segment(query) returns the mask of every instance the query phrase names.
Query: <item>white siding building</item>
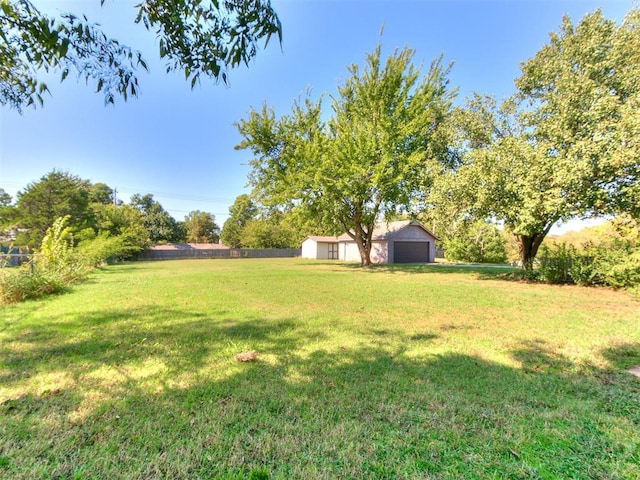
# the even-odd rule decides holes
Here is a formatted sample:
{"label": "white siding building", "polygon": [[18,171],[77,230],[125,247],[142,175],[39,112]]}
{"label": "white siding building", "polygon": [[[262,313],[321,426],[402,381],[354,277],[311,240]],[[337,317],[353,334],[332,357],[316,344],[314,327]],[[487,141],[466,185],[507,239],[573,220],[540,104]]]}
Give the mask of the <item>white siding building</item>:
{"label": "white siding building", "polygon": [[[372,263],[427,263],[435,261],[436,251],[435,244],[437,237],[417,221],[399,221],[397,222],[381,223],[376,225],[372,238],[371,259]],[[337,259],[348,262],[360,262],[360,255],[355,241],[348,234],[344,234],[339,237],[307,237],[302,244],[302,258],[331,259]]]}

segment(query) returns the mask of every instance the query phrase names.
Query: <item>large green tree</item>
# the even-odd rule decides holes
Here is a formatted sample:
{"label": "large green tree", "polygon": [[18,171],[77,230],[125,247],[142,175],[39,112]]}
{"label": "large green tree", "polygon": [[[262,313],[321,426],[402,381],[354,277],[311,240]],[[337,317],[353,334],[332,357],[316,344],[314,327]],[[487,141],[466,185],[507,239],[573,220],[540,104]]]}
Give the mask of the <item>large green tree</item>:
{"label": "large green tree", "polygon": [[242,239],[243,231],[248,222],[255,219],[258,213],[258,209],[254,202],[248,194],[241,194],[235,200],[233,204],[229,208],[229,217],[225,222],[221,234],[222,243],[231,248],[239,248],[243,246]]}
{"label": "large green tree", "polygon": [[48,228],[52,226],[56,219],[68,216],[67,224],[71,229],[76,231],[91,226],[91,213],[89,207],[89,194],[91,183],[67,172],[54,170],[28,185],[23,191],[18,192],[16,204],[16,218],[20,233],[17,238],[18,243],[33,246],[39,245]]}
{"label": "large green tree", "polygon": [[640,169],[640,85],[636,78],[640,68],[640,13],[633,9],[620,25],[604,18],[599,11],[586,16],[575,26],[565,17],[559,33],[552,34],[549,42],[531,59],[522,65],[522,74],[516,81],[519,93],[499,106],[491,98],[473,97],[464,111],[461,124],[466,134],[468,152],[462,166],[456,172],[459,188],[465,188],[476,215],[494,217],[517,237],[521,263],[525,269],[531,269],[540,245],[556,222],[602,214],[626,212],[637,216],[640,212],[640,192],[638,184]]}
{"label": "large green tree", "polygon": [[577,214],[574,206],[575,190],[574,181],[575,173],[569,165],[562,165],[552,156],[548,155],[549,145],[535,140],[523,124],[523,112],[516,112],[516,103],[509,99],[498,107],[492,98],[476,96],[468,102],[463,115],[457,118],[464,118],[462,128],[466,131],[470,148],[462,164],[455,172],[455,182],[449,183],[452,198],[462,199],[459,205],[464,205],[467,214],[475,218],[494,218],[501,222],[507,230],[517,238],[521,264],[526,269],[532,268],[534,259],[539,247],[551,228],[557,221],[571,218]]}
{"label": "large green tree", "polygon": [[379,45],[367,58],[364,69],[354,64],[348,68],[349,77],[338,89],[337,95],[330,97],[331,114],[326,121],[321,100],[314,102],[309,99],[295,103],[290,114],[277,118],[273,110],[265,105],[260,111],[252,110],[247,118],[236,124],[243,138],[237,148],[252,150],[250,182],[254,188],[254,195],[267,206],[278,206],[285,209],[302,205],[319,223],[332,222],[336,231],[347,232],[358,244],[362,265],[369,265],[373,231],[375,222],[409,205],[414,195],[429,183],[434,166],[443,162],[449,153],[445,122],[454,94],[448,89],[447,68],[442,67],[440,59],[433,61],[425,76],[412,63],[413,51],[406,48],[383,60]]}
{"label": "large green tree", "polygon": [[6,232],[12,228],[16,212],[15,206],[13,204],[13,200],[11,196],[4,189],[0,188],[0,236],[4,236]]}
{"label": "large green tree", "polygon": [[[42,94],[49,89],[40,77],[42,71],[58,72],[63,80],[71,73],[86,80],[95,80],[97,91],[103,92],[106,103],[113,103],[116,95],[125,99],[138,93],[137,68],[147,69],[146,64],[140,53],[110,37],[81,13],[65,13],[59,18],[50,17],[40,12],[30,0],[0,0],[0,103],[19,109],[25,106],[43,102]],[[259,41],[264,38],[266,44],[273,34],[281,38],[282,30],[279,20],[268,0],[145,0],[136,5],[131,20],[156,33],[160,57],[166,60],[166,71],[181,70],[193,87],[203,75],[227,81],[228,69],[250,61],[256,55]]]}
{"label": "large green tree", "polygon": [[220,237],[220,228],[215,222],[215,218],[213,214],[206,212],[196,210],[188,213],[185,217],[184,224],[186,231],[186,239],[188,242],[201,243],[217,243]]}
{"label": "large green tree", "polygon": [[159,202],[154,199],[152,194],[147,194],[143,195],[137,194],[133,194],[130,200],[130,205],[142,214],[142,223],[147,232],[152,243],[174,242],[183,240],[183,233],[178,223],[162,206]]}
{"label": "large green tree", "polygon": [[600,10],[585,16],[575,27],[569,18],[565,17],[558,33],[551,34],[549,42],[531,59],[522,65],[522,75],[515,81],[528,114],[523,117],[524,124],[531,129],[533,141],[546,149],[546,154],[563,167],[569,167],[573,175],[573,202],[578,214],[627,212],[640,215],[640,91],[640,9],[636,8],[629,12],[619,25],[605,18]]}

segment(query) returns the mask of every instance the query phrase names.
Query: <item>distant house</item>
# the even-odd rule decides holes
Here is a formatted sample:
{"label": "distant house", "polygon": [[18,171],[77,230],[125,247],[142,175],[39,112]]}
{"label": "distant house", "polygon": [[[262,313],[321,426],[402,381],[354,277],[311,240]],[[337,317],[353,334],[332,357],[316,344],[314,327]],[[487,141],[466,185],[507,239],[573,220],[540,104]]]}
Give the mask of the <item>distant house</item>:
{"label": "distant house", "polygon": [[[371,259],[372,263],[426,263],[433,262],[436,256],[435,242],[438,238],[417,221],[408,221],[401,221],[376,224],[372,238]],[[307,237],[302,244],[302,258],[337,259],[345,261],[360,261],[360,256],[356,242],[347,233],[337,237]]]}

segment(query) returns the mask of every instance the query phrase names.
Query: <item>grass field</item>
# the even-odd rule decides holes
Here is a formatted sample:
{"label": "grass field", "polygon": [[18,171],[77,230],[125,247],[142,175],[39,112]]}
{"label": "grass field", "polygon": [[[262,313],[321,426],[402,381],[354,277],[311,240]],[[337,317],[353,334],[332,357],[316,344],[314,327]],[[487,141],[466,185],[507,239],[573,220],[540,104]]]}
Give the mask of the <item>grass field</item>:
{"label": "grass field", "polygon": [[[640,380],[625,371],[640,362],[640,303],[621,291],[528,284],[501,279],[504,270],[423,266],[360,268],[348,265],[290,259],[186,261],[126,264],[106,268],[68,294],[0,309],[0,478],[15,479],[241,479],[332,479],[559,478],[640,479]],[[234,355],[254,349],[258,354],[256,362],[238,362]]]}

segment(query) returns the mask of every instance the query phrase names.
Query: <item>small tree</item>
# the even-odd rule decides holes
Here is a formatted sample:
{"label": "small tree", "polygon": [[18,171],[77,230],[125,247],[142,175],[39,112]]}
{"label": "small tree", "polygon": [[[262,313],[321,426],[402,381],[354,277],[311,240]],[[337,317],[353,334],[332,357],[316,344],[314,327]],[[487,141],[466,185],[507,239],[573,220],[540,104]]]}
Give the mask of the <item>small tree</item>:
{"label": "small tree", "polygon": [[268,216],[263,216],[258,219],[251,220],[244,226],[241,237],[242,245],[247,248],[296,248],[300,246],[299,235],[294,226],[288,222],[287,216],[278,212],[273,212]]}
{"label": "small tree", "polygon": [[17,212],[15,207],[12,203],[12,198],[4,189],[0,188],[0,236],[4,236],[7,231],[11,229],[14,225]]}

